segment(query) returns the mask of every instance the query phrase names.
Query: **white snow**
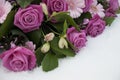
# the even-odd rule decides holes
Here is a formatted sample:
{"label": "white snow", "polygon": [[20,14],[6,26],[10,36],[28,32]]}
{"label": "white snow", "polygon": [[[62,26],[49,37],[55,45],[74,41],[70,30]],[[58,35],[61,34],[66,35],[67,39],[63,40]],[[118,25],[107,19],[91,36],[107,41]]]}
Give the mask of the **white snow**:
{"label": "white snow", "polygon": [[41,68],[36,68],[32,71],[22,72],[16,73],[6,70],[8,69],[3,68],[1,64],[0,65],[0,80],[120,80],[120,16],[119,14],[117,19],[112,23],[111,27],[107,27],[103,34],[95,38],[88,37],[88,39],[87,46],[80,51],[76,56],[77,57],[71,58],[66,58],[59,61],[59,67],[56,69],[52,71],[48,72],[43,72]]}

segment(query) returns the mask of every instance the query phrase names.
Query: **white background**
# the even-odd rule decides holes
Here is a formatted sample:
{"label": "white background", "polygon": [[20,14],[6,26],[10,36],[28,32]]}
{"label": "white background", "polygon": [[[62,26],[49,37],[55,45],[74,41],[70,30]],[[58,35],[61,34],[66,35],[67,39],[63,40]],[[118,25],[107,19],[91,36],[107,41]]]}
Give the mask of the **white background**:
{"label": "white background", "polygon": [[16,73],[9,71],[2,67],[1,63],[0,66],[0,80],[120,80],[120,15],[118,15],[118,16],[111,26],[112,27],[107,27],[103,34],[95,38],[88,37],[88,41],[86,45],[88,45],[80,51],[76,56],[77,57],[71,58],[66,58],[59,61],[59,67],[56,69],[52,71],[48,72],[47,73],[42,71],[41,67],[39,68],[34,69],[33,71],[23,72]]}

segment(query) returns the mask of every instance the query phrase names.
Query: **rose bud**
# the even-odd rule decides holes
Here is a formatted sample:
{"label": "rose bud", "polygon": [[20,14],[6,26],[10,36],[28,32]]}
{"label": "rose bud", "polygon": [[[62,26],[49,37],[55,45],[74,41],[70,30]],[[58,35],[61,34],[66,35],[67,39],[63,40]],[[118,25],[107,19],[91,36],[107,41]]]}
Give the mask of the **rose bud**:
{"label": "rose bud", "polygon": [[42,9],[45,15],[48,15],[48,9],[46,4],[44,3],[40,3],[40,4],[42,7]]}
{"label": "rose bud", "polygon": [[52,41],[55,36],[54,33],[50,33],[46,35],[45,34],[44,41],[48,41],[46,42],[51,41]]}
{"label": "rose bud", "polygon": [[46,43],[42,46],[41,51],[43,53],[47,53],[50,49],[50,44],[48,43]]}
{"label": "rose bud", "polygon": [[61,37],[58,44],[60,46],[58,47],[62,49],[65,48],[63,47],[68,48],[68,44],[66,40],[64,39],[66,38]]}

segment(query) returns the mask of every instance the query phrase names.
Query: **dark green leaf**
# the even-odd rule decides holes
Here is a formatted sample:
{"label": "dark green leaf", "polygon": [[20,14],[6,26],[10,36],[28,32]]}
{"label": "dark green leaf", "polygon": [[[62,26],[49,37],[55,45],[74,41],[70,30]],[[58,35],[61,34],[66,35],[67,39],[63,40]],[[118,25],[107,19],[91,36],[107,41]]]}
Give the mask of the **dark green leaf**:
{"label": "dark green leaf", "polygon": [[57,58],[65,58],[66,56],[67,55],[56,53]]}
{"label": "dark green leaf", "polygon": [[42,3],[42,0],[34,0],[33,3],[36,4],[40,4],[41,1]]}
{"label": "dark green leaf", "polygon": [[52,19],[56,21],[57,22],[63,22],[64,23],[65,19],[69,25],[74,26],[77,30],[81,30],[80,29],[76,23],[73,19],[73,18],[68,15],[68,13],[64,12],[61,12],[57,13],[53,13],[51,17],[50,16],[49,20],[53,20]]}
{"label": "dark green leaf", "polygon": [[65,20],[64,24],[63,28],[64,26],[63,31],[63,35],[65,35],[68,28],[68,26],[66,20]]}
{"label": "dark green leaf", "polygon": [[24,37],[25,41],[28,41],[28,39],[26,35],[21,31],[18,29],[14,29],[12,30],[11,31],[12,35],[16,35]]}
{"label": "dark green leaf", "polygon": [[29,39],[34,42],[37,46],[37,47],[41,45],[41,43],[40,42],[43,36],[40,28],[39,30],[37,30],[27,33]]}
{"label": "dark green leaf", "polygon": [[43,59],[45,55],[45,54],[41,52],[41,47],[37,49],[35,54],[36,54],[37,61],[37,65],[40,66]]}
{"label": "dark green leaf", "polygon": [[1,49],[0,49],[0,54],[5,50]]}
{"label": "dark green leaf", "polygon": [[86,17],[86,19],[90,19],[92,17],[90,13],[88,11],[87,13],[83,13],[80,17],[75,19],[75,21],[78,25],[79,24],[83,23],[83,21]]}
{"label": "dark green leaf", "polygon": [[42,66],[43,70],[47,72],[48,71],[50,71],[56,68],[57,66],[58,68],[58,60],[56,56],[53,54],[50,53],[46,54],[42,62]]}
{"label": "dark green leaf", "polygon": [[120,14],[120,8],[119,8],[116,13],[119,14]]}
{"label": "dark green leaf", "polygon": [[75,52],[70,48],[68,48],[60,49],[58,45],[59,39],[60,38],[55,37],[57,38],[53,38],[55,39],[51,41],[51,48],[54,53],[59,54],[65,54],[63,55],[74,57],[75,56]]}
{"label": "dark green leaf", "polygon": [[54,23],[56,24],[50,24],[58,31],[56,32],[62,33],[63,31],[63,23]]}
{"label": "dark green leaf", "polygon": [[106,25],[109,25],[110,27],[111,23],[115,20],[115,17],[106,17],[104,20],[106,21]]}
{"label": "dark green leaf", "polygon": [[19,5],[23,8],[28,7],[26,6],[30,5],[30,3],[34,0],[16,0]]}
{"label": "dark green leaf", "polygon": [[0,40],[1,40],[3,36],[7,35],[13,27],[14,18],[15,12],[16,11],[12,11],[8,14],[7,18],[3,24],[1,25],[0,30]]}

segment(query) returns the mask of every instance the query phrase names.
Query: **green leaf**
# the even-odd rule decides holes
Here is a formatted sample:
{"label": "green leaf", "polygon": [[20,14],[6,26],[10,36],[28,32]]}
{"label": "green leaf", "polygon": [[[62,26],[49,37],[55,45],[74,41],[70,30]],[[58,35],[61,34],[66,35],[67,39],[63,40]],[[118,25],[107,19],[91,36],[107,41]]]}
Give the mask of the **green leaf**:
{"label": "green leaf", "polygon": [[0,30],[0,40],[1,40],[3,36],[7,35],[13,27],[14,25],[13,26],[14,19],[15,11],[11,11],[8,15],[4,23],[1,25]]}
{"label": "green leaf", "polygon": [[119,14],[120,14],[120,8],[119,8],[116,13]]}
{"label": "green leaf", "polygon": [[75,56],[75,52],[70,48],[68,48],[60,49],[58,45],[59,39],[58,37],[55,37],[54,40],[53,40],[50,42],[52,51],[57,54],[65,54],[63,55],[74,57]]}
{"label": "green leaf", "polygon": [[65,24],[61,23],[57,23],[53,24],[51,22],[51,24],[56,30],[58,32],[61,34],[63,31],[63,27],[64,29],[63,25]]}
{"label": "green leaf", "polygon": [[28,38],[35,43],[37,47],[41,45],[41,42],[40,42],[43,36],[40,28],[39,30],[37,30],[27,33]]}
{"label": "green leaf", "polygon": [[68,28],[68,26],[66,21],[65,19],[63,31],[63,35],[65,35]]}
{"label": "green leaf", "polygon": [[30,5],[30,3],[34,0],[16,0],[19,5],[23,8],[28,7],[26,6]]}
{"label": "green leaf", "polygon": [[83,13],[80,17],[75,19],[75,22],[78,24],[83,23],[83,21],[86,17],[86,19],[90,19],[92,17],[90,13],[88,11],[87,13]]}
{"label": "green leaf", "polygon": [[110,26],[115,19],[114,17],[106,17],[104,20],[106,21],[106,25],[109,25]]}
{"label": "green leaf", "polygon": [[40,4],[41,1],[42,3],[42,0],[34,0],[33,3],[36,4]]}
{"label": "green leaf", "polygon": [[73,19],[73,18],[69,16],[67,12],[57,12],[59,13],[54,12],[48,20],[49,20],[49,21],[53,19],[57,21],[55,22],[64,22],[66,19],[66,22],[70,25],[74,26],[77,30],[81,30],[80,29],[76,23]]}
{"label": "green leaf", "polygon": [[41,52],[41,47],[37,49],[35,53],[36,54],[37,62],[37,66],[40,66],[43,59],[45,55],[45,54]]}
{"label": "green leaf", "polygon": [[5,50],[1,49],[0,49],[0,54]]}
{"label": "green leaf", "polygon": [[45,72],[50,71],[56,68],[57,66],[58,68],[58,58],[53,54],[50,53],[46,54],[42,62],[42,65],[43,71],[47,71]]}
{"label": "green leaf", "polygon": [[18,29],[14,29],[12,30],[11,31],[12,35],[16,35],[24,37],[25,41],[28,41],[29,40],[25,34],[21,31]]}

